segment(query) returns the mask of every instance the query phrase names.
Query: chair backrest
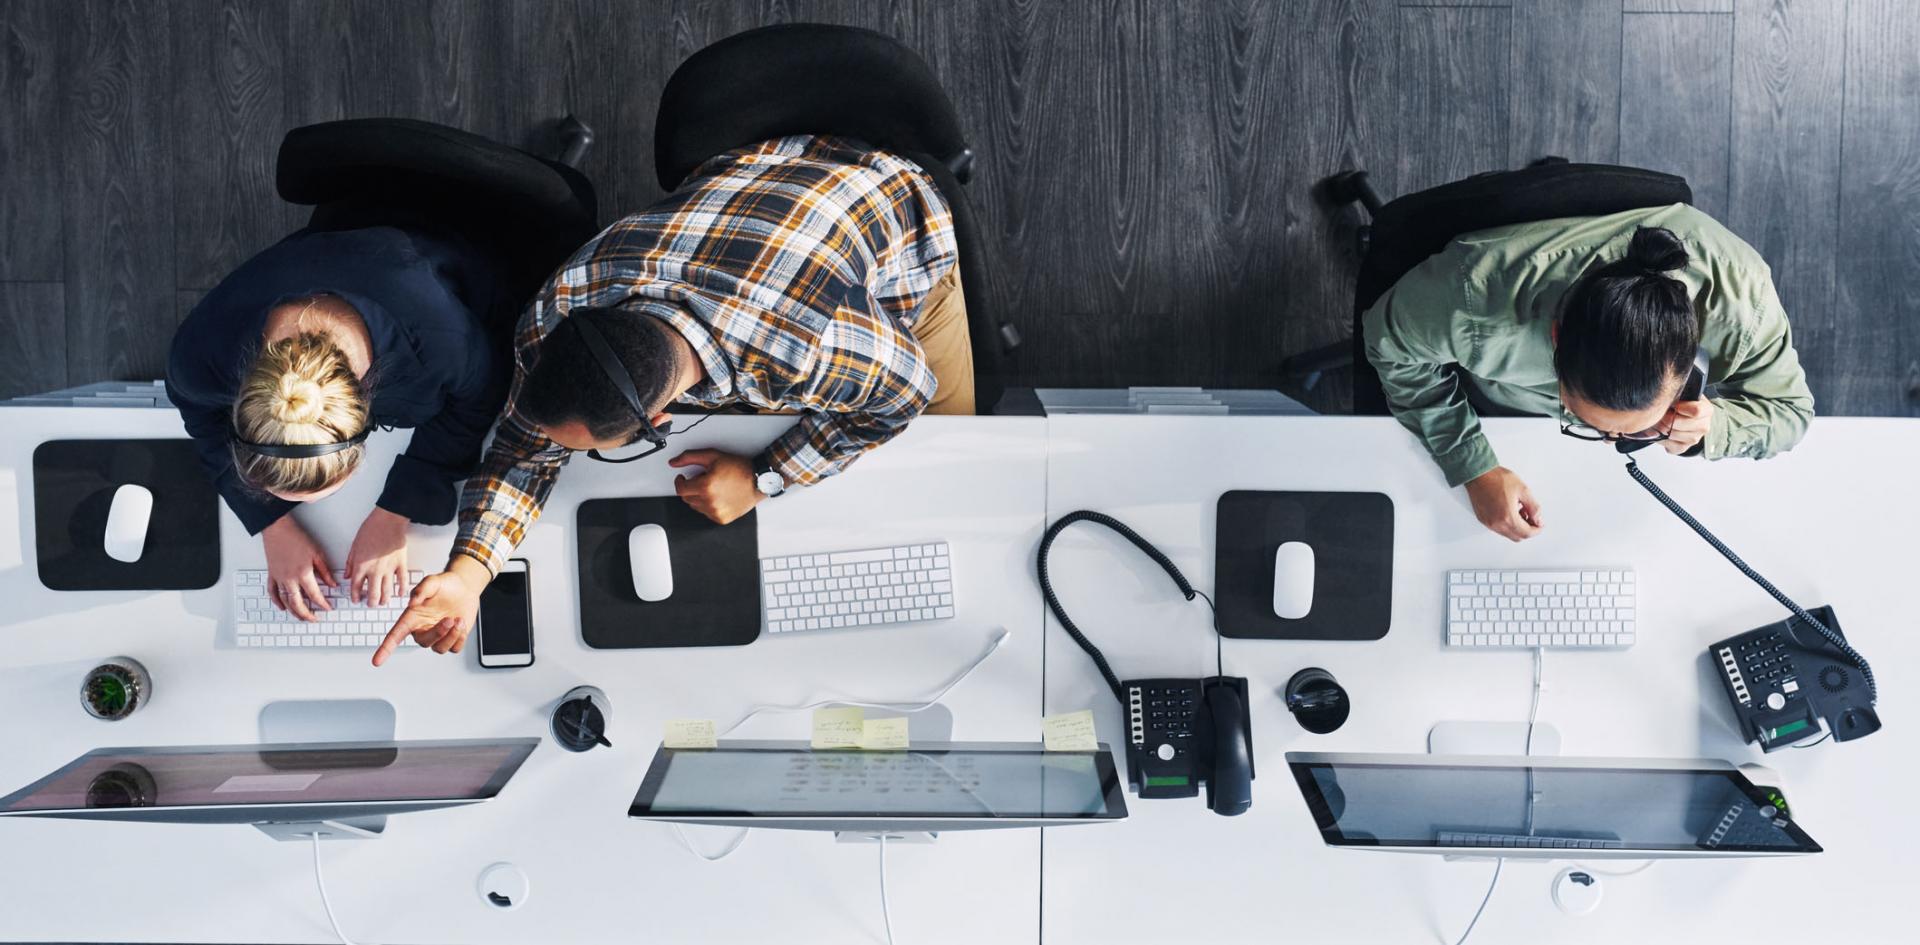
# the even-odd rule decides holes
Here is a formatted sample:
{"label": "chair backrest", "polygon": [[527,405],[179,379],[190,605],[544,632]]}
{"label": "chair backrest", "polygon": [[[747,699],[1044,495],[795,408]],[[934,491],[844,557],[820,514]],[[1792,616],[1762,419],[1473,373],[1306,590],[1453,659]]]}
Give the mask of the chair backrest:
{"label": "chair backrest", "polygon": [[390,196],[411,204],[445,200],[471,205],[482,194],[492,214],[546,219],[556,214],[577,216],[583,204],[591,214],[595,198],[590,183],[576,170],[462,130],[423,121],[398,118],[368,118],[326,122],[292,129],[284,138],[277,157],[276,186],[281,197],[291,203],[320,206],[341,201],[363,202],[371,195]]}
{"label": "chair backrest", "polygon": [[956,170],[964,184],[966,144],[953,105],[926,62],[912,49],[884,34],[860,28],[820,24],[785,24],[750,30],[717,42],[692,55],[675,70],[663,91],[655,126],[655,168],[662,188],[673,190],[707,158],[740,147],[791,134],[829,134],[857,138],[887,150],[927,154]]}
{"label": "chair backrest", "polygon": [[1389,202],[1374,215],[1371,245],[1364,263],[1356,302],[1359,312],[1371,307],[1393,282],[1462,234],[1495,227],[1556,218],[1600,216],[1634,209],[1692,202],[1692,191],[1683,177],[1653,171],[1614,165],[1557,163],[1479,175],[1404,196]]}

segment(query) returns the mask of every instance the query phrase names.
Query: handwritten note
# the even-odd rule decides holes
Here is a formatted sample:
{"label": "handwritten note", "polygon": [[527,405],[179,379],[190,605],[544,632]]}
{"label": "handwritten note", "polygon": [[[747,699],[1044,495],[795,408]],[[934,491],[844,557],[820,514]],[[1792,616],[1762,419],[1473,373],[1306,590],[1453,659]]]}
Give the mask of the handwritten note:
{"label": "handwritten note", "polygon": [[866,750],[906,750],[909,746],[908,719],[904,717],[864,719],[859,748]]}
{"label": "handwritten note", "polygon": [[663,740],[665,747],[676,749],[711,749],[717,747],[715,724],[711,719],[673,719],[666,722]]}
{"label": "handwritten note", "polygon": [[860,748],[864,728],[864,711],[857,707],[833,707],[816,709],[813,716],[811,748],[818,749]]}
{"label": "handwritten note", "polygon": [[1042,719],[1044,748],[1048,751],[1092,751],[1098,748],[1093,714],[1090,709],[1046,717]]}

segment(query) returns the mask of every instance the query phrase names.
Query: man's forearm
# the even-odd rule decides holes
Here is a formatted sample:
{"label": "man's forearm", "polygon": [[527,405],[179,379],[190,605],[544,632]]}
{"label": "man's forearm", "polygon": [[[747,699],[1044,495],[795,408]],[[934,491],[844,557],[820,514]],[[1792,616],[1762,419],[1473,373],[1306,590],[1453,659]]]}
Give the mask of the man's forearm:
{"label": "man's forearm", "polygon": [[489,584],[494,575],[487,565],[475,558],[465,553],[456,552],[450,556],[445,570],[456,574],[474,588],[482,588]]}

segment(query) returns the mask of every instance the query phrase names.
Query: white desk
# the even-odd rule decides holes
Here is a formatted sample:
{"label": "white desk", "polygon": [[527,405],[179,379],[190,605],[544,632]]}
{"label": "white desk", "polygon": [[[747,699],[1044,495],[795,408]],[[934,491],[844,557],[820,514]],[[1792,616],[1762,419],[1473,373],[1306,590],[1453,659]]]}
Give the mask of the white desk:
{"label": "white desk", "polygon": [[[880,936],[872,846],[835,844],[822,835],[762,831],[722,863],[695,861],[663,829],[622,815],[668,717],[733,718],[749,701],[918,697],[972,658],[998,625],[1015,631],[1007,647],[950,697],[957,738],[1029,740],[1041,706],[1043,613],[1029,561],[1044,520],[1084,506],[1118,515],[1167,551],[1200,588],[1212,588],[1213,500],[1227,488],[1381,490],[1396,500],[1395,630],[1371,644],[1228,641],[1227,671],[1250,678],[1259,777],[1250,814],[1219,819],[1195,801],[1133,801],[1125,824],[943,836],[936,845],[889,852],[895,922],[903,942],[1136,942],[1320,940],[1374,942],[1452,941],[1479,900],[1490,866],[1323,848],[1282,762],[1286,750],[1418,751],[1435,719],[1524,719],[1531,681],[1527,654],[1441,652],[1439,574],[1448,567],[1622,562],[1639,568],[1644,635],[1628,653],[1548,654],[1541,718],[1561,728],[1568,754],[1761,757],[1738,740],[1700,653],[1707,642],[1778,617],[1772,604],[1632,483],[1611,453],[1562,438],[1544,421],[1493,421],[1494,441],[1545,503],[1547,534],[1518,547],[1484,532],[1401,430],[1386,420],[1174,417],[928,418],[844,477],[762,507],[762,552],[776,553],[945,537],[954,543],[964,594],[955,626],[765,640],[743,649],[589,651],[578,640],[571,587],[573,510],[583,498],[666,492],[664,467],[574,464],[527,544],[541,618],[534,668],[490,673],[462,659],[408,653],[377,672],[357,653],[270,654],[212,648],[228,593],[56,595],[33,576],[28,459],[35,443],[84,428],[90,436],[177,436],[177,423],[160,411],[21,409],[0,411],[0,601],[0,790],[11,790],[96,745],[253,741],[255,712],[269,698],[380,697],[396,703],[401,738],[539,735],[550,703],[576,682],[603,686],[614,700],[614,750],[572,757],[545,743],[499,799],[481,808],[397,816],[382,841],[328,845],[329,880],[348,933],[373,942],[872,941]],[[1651,455],[1649,473],[1803,603],[1831,602],[1882,678],[1884,731],[1858,743],[1768,756],[1826,855],[1778,861],[1663,862],[1643,875],[1610,880],[1598,915],[1568,920],[1547,904],[1552,867],[1512,861],[1474,941],[1669,941],[1716,935],[1783,889],[1818,888],[1819,905],[1767,917],[1768,931],[1895,937],[1905,890],[1897,855],[1916,839],[1903,814],[1920,738],[1900,708],[1915,687],[1910,609],[1920,423],[1822,419],[1798,451],[1766,463],[1700,464]],[[301,844],[274,844],[250,829],[0,820],[0,940],[330,941]],[[1100,528],[1079,525],[1055,545],[1054,574],[1071,611],[1126,676],[1208,674],[1214,648],[1203,605],[1182,603],[1155,567]],[[156,701],[125,724],[93,723],[74,705],[78,676],[101,656],[140,657],[156,675]],[[1120,713],[1084,656],[1046,619],[1046,710],[1096,707],[1104,737],[1116,741]],[[1333,736],[1308,736],[1284,713],[1275,688],[1307,664],[1331,669],[1357,700],[1353,718]],[[533,876],[534,896],[513,914],[482,907],[471,887],[480,868],[499,859],[519,863]],[[378,482],[370,478],[302,515],[332,550],[343,551]],[[763,444],[787,421],[722,416],[674,446]],[[258,544],[226,520],[227,568],[259,565]],[[756,719],[741,736],[805,737],[804,715]],[[416,539],[417,562],[436,565],[448,537],[443,529]],[[726,832],[694,828],[694,842],[716,849]],[[382,436],[374,470],[398,441]],[[103,858],[126,870],[103,879]]]}
{"label": "white desk", "polygon": [[[1000,625],[1014,632],[1005,647],[946,699],[960,740],[1033,740],[1038,736],[1042,607],[1030,584],[1028,556],[1043,523],[1044,419],[924,418],[895,443],[862,459],[852,474],[761,506],[760,552],[778,554],[946,538],[952,543],[960,592],[957,621],[902,629],[763,639],[746,648],[604,651],[586,649],[577,630],[571,521],[579,501],[595,497],[672,493],[665,464],[573,463],[521,552],[533,562],[537,663],[526,670],[486,671],[473,658],[405,652],[377,671],[362,652],[275,653],[214,648],[218,624],[229,609],[226,581],[203,592],[60,594],[40,586],[32,565],[31,452],[39,441],[67,436],[181,436],[172,411],[8,407],[0,415],[0,602],[0,792],[11,791],[95,746],[256,742],[256,712],[270,699],[381,697],[397,706],[399,738],[545,736],[546,712],[566,689],[585,682],[606,689],[613,703],[612,749],[571,756],[546,740],[497,800],[476,808],[395,816],[380,841],[329,843],[323,849],[333,901],[348,935],[372,942],[840,942],[881,937],[873,844],[836,844],[829,834],[759,831],[726,861],[705,864],[679,849],[668,828],[624,817],[668,717],[712,717],[724,726],[753,702],[792,704],[830,696],[878,700],[922,698],[977,655]],[[272,842],[252,829],[14,819],[0,820],[0,940],[333,942],[315,892],[305,844]],[[911,942],[1032,942],[1039,924],[1039,832],[1018,830],[946,834],[935,844],[889,850],[890,888],[897,932]],[[101,657],[136,656],[154,674],[155,700],[124,723],[94,722],[76,704],[80,676]],[[298,513],[339,561],[384,476],[363,474],[339,495]],[[671,442],[675,450],[705,446],[757,449],[792,420],[723,416]],[[504,859],[526,869],[532,896],[511,914],[483,905],[473,888],[481,868]],[[259,546],[223,511],[223,569],[263,566]],[[739,737],[806,738],[810,719],[802,713],[757,718]],[[416,534],[412,562],[431,571],[445,558],[450,528]],[[402,436],[376,435],[368,469],[382,473]],[[690,827],[694,843],[716,850],[732,832]]]}
{"label": "white desk", "polygon": [[[1778,607],[1631,481],[1613,451],[1563,438],[1549,421],[1497,420],[1487,425],[1505,463],[1525,477],[1544,506],[1546,533],[1519,546],[1484,531],[1404,431],[1387,419],[1053,417],[1049,428],[1048,517],[1087,507],[1114,515],[1160,546],[1201,590],[1212,590],[1215,499],[1227,489],[1382,491],[1396,503],[1393,631],[1374,643],[1226,641],[1226,672],[1249,677],[1257,774],[1252,811],[1235,819],[1213,816],[1200,801],[1132,801],[1130,821],[1099,831],[1048,830],[1045,837],[1043,938],[1048,944],[1197,941],[1453,942],[1481,899],[1492,864],[1324,848],[1282,757],[1289,750],[1421,752],[1429,725],[1439,719],[1525,720],[1531,691],[1527,652],[1442,652],[1440,622],[1444,569],[1626,563],[1639,569],[1640,645],[1621,653],[1547,653],[1541,719],[1561,729],[1564,754],[1762,759],[1734,734],[1723,694],[1701,657],[1707,643],[1781,617]],[[1561,865],[1510,861],[1473,942],[1682,942],[1762,933],[1771,940],[1895,940],[1908,923],[1912,784],[1920,766],[1920,732],[1903,709],[1916,693],[1920,640],[1912,630],[1920,422],[1822,419],[1796,451],[1765,463],[1680,461],[1652,449],[1641,462],[1653,478],[1802,604],[1830,603],[1881,679],[1883,731],[1859,742],[1771,754],[1764,762],[1782,773],[1800,820],[1828,852],[1793,859],[1664,862],[1637,876],[1605,879],[1605,900],[1595,915],[1568,919],[1550,905],[1548,886]],[[1183,603],[1160,570],[1104,528],[1079,524],[1054,544],[1053,578],[1076,623],[1103,647],[1120,677],[1209,675],[1215,657],[1204,603]],[[1103,738],[1119,743],[1122,715],[1089,661],[1048,616],[1046,702],[1049,713],[1094,706]],[[1277,691],[1294,671],[1313,664],[1332,671],[1354,698],[1353,716],[1336,734],[1313,737],[1291,720]],[[1788,895],[1818,896],[1798,907],[1770,911],[1767,902]]]}

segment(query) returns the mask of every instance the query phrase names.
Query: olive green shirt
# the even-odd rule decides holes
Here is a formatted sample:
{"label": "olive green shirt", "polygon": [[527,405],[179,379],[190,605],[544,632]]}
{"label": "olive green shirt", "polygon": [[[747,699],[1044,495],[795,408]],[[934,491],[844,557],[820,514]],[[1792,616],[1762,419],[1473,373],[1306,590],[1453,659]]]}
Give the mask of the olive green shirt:
{"label": "olive green shirt", "polygon": [[1803,438],[1815,406],[1791,340],[1791,331],[1764,260],[1754,249],[1709,216],[1686,204],[1596,217],[1558,219],[1488,229],[1463,235],[1404,276],[1364,316],[1365,346],[1395,417],[1424,443],[1452,486],[1462,484],[1500,465],[1469,401],[1461,371],[1488,401],[1518,412],[1571,419],[1560,400],[1550,332],[1565,294],[1589,268],[1623,257],[1634,230],[1645,225],[1668,228],[1683,242],[1691,261],[1668,275],[1687,285],[1701,323],[1701,344],[1708,354],[1715,409],[1703,451],[1708,460],[1732,457],[1766,458],[1790,448]]}

